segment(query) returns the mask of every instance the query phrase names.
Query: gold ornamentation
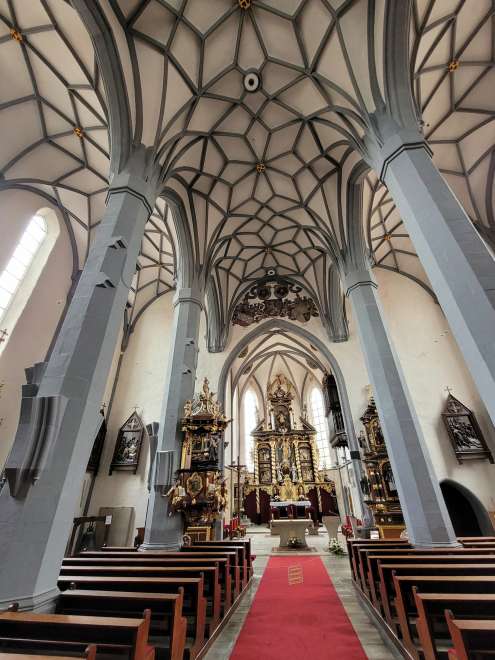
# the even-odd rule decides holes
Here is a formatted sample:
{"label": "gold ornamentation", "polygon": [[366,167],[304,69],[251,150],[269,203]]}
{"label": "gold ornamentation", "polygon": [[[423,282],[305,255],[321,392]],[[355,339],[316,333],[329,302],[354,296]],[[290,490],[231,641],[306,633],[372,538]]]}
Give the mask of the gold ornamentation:
{"label": "gold ornamentation", "polygon": [[260,162],[256,164],[256,168],[257,172],[261,174],[261,173],[265,172],[266,168],[265,164],[261,162]]}
{"label": "gold ornamentation", "polygon": [[240,8],[244,10],[248,10],[251,6],[251,0],[238,0],[239,6]]}
{"label": "gold ornamentation", "polygon": [[80,127],[74,127],[73,131],[74,133],[78,138],[83,139],[84,137],[84,133],[82,128]]}
{"label": "gold ornamentation", "polygon": [[460,61],[456,59],[453,59],[448,65],[448,71],[451,73],[455,72],[459,67],[460,65]]}
{"label": "gold ornamentation", "polygon": [[383,237],[385,241],[390,241],[392,239],[392,235],[389,233],[385,233]]}
{"label": "gold ornamentation", "polygon": [[17,30],[13,28],[10,29],[10,34],[11,38],[19,43],[21,43],[23,40],[23,35]]}

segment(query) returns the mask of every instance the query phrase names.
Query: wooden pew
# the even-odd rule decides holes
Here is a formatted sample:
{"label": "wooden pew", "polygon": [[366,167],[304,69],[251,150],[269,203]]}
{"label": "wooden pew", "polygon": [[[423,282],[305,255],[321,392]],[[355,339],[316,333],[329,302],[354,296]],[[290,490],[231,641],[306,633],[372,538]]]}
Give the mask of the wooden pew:
{"label": "wooden pew", "polygon": [[228,539],[217,541],[202,541],[194,542],[193,545],[201,547],[205,547],[213,543],[217,546],[223,547],[232,546],[242,547],[244,550],[244,554],[246,561],[248,572],[248,581],[252,576],[253,572],[251,548],[251,538],[239,538],[237,539]]}
{"label": "wooden pew", "polygon": [[379,563],[380,587],[380,591],[381,601],[385,611],[387,621],[392,628],[394,624],[391,605],[393,604],[395,597],[394,576],[401,575],[412,575],[423,576],[427,575],[436,576],[495,576],[495,563],[481,564],[468,564],[448,563],[443,565],[418,563],[413,564]]}
{"label": "wooden pew", "polygon": [[495,619],[495,595],[481,594],[434,594],[418,593],[414,586],[413,591],[418,617],[416,624],[416,629],[419,639],[419,649],[425,660],[438,660],[441,653],[444,657],[446,653],[446,646],[451,646],[445,615],[445,609],[451,610],[455,618]]}
{"label": "wooden pew", "polygon": [[[366,563],[366,558],[367,552],[376,550],[377,545],[357,544],[352,546],[353,559],[354,563],[354,572],[357,576],[356,583],[361,590],[367,593],[366,570],[367,570]],[[380,550],[386,550],[384,549],[392,550],[404,548],[413,548],[409,544],[381,543],[380,546]]]}
{"label": "wooden pew", "polygon": [[169,660],[183,660],[186,642],[187,620],[182,614],[183,604],[183,589],[177,594],[148,593],[138,592],[86,590],[74,590],[70,589],[60,594],[57,603],[57,613],[82,615],[91,613],[92,615],[130,617],[147,607],[151,611],[150,642],[155,648],[157,657]]}
{"label": "wooden pew", "polygon": [[70,575],[75,576],[109,576],[136,577],[145,579],[149,577],[204,577],[204,595],[207,600],[207,612],[208,636],[212,633],[219,624],[221,612],[221,594],[218,576],[218,564],[211,566],[170,566],[166,567],[158,566],[62,566],[60,576]]}
{"label": "wooden pew", "polygon": [[366,539],[351,539],[347,539],[347,546],[348,554],[353,580],[357,582],[359,578],[359,574],[357,570],[357,555],[356,553],[359,546],[367,546],[378,549],[385,546],[400,547],[411,547],[408,541],[400,539],[396,541],[392,541],[384,539],[378,539],[374,540]]}
{"label": "wooden pew", "polygon": [[117,565],[128,566],[132,565],[147,566],[187,566],[218,565],[219,571],[219,579],[224,599],[225,611],[231,608],[232,602],[240,594],[240,570],[236,564],[237,556],[235,552],[210,553],[203,553],[199,556],[188,556],[184,553],[165,553],[161,554],[141,553],[109,553],[87,552],[75,558],[64,559],[62,566],[70,566],[99,565],[104,566]]}
{"label": "wooden pew", "polygon": [[150,611],[146,610],[143,618],[98,617],[90,616],[69,616],[57,614],[44,614],[28,612],[5,612],[0,615],[0,650],[5,651],[22,650],[36,652],[43,651],[64,652],[83,652],[89,643],[97,646],[97,655],[110,652],[137,660],[154,660],[154,648],[148,645],[148,637],[150,621]]}
{"label": "wooden pew", "polygon": [[127,552],[137,552],[138,548],[137,547],[129,546],[105,546],[101,548],[101,551],[106,552],[126,551]]}
{"label": "wooden pew", "polygon": [[381,613],[384,606],[382,602],[382,594],[380,590],[381,578],[379,568],[381,564],[392,564],[396,565],[413,564],[419,565],[424,564],[437,564],[440,566],[452,564],[495,564],[495,556],[488,554],[475,554],[469,551],[467,554],[463,553],[445,554],[436,553],[428,554],[405,554],[400,555],[394,554],[372,554],[367,556],[368,571],[367,572],[367,583],[371,594],[372,602],[376,609]]}
{"label": "wooden pew", "polygon": [[21,653],[4,653],[0,652],[0,660],[74,660],[75,657],[85,658],[85,660],[96,660],[96,645],[92,644],[87,646],[83,654],[79,655],[64,656],[56,655],[25,654]]}
{"label": "wooden pew", "polygon": [[237,555],[237,564],[240,568],[241,589],[244,589],[248,583],[250,574],[248,568],[245,548],[240,546],[228,546],[224,545],[220,546],[216,545],[203,545],[207,542],[202,542],[201,545],[183,546],[181,549],[182,553],[191,553],[200,554],[207,550],[211,552],[219,552],[223,549],[234,551]]}
{"label": "wooden pew", "polygon": [[454,647],[453,650],[449,650],[449,659],[454,660],[469,660],[473,658],[479,659],[486,656],[493,658],[495,654],[495,620],[470,620],[454,619],[451,612],[445,611],[446,618]]}
{"label": "wooden pew", "polygon": [[410,627],[418,618],[413,589],[416,586],[416,592],[424,593],[459,594],[467,593],[476,594],[488,594],[495,595],[495,576],[486,576],[460,575],[456,576],[442,575],[411,575],[395,575],[393,579],[396,594],[395,602],[403,644],[414,659],[419,657],[413,640],[414,630]]}
{"label": "wooden pew", "polygon": [[466,548],[477,548],[481,547],[486,548],[494,548],[495,550],[495,542],[489,541],[465,541],[462,545]]}
{"label": "wooden pew", "polygon": [[204,577],[133,577],[85,576],[69,575],[58,577],[58,587],[62,592],[70,588],[87,590],[147,592],[162,593],[178,593],[183,587],[184,599],[183,613],[188,621],[188,635],[189,639],[186,645],[191,658],[195,658],[204,644],[205,638],[206,614],[206,600],[203,594],[204,590]]}
{"label": "wooden pew", "polygon": [[482,542],[495,543],[495,536],[472,536],[468,537],[458,537],[458,541],[462,543],[467,542]]}

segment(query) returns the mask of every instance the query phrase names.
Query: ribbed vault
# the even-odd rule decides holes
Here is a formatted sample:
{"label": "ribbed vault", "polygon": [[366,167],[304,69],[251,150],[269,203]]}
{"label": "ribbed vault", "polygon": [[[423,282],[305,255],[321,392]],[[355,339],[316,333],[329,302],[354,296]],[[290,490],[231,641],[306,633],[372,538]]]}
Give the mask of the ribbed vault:
{"label": "ribbed vault", "polygon": [[[255,0],[241,3],[231,0],[104,0],[96,4],[75,0],[70,4],[61,0],[25,0],[0,0],[0,131],[0,187],[29,187],[50,199],[63,213],[74,250],[75,272],[83,266],[92,235],[101,218],[109,179],[123,162],[132,142],[153,146],[162,171],[165,198],[180,200],[184,237],[176,239],[177,222],[166,202],[160,200],[147,226],[125,317],[128,331],[150,303],[174,287],[179,261],[178,244],[191,250],[190,261],[208,294],[208,311],[218,330],[210,345],[221,348],[225,344],[233,308],[248,286],[273,272],[299,283],[314,299],[330,338],[345,339],[346,329],[336,267],[353,231],[346,219],[346,183],[362,159],[362,138],[386,99],[384,75],[385,2],[370,0]],[[494,199],[493,1],[478,0],[475,7],[465,0],[412,0],[410,80],[425,133],[436,162],[480,232],[491,241],[495,232]],[[430,286],[399,215],[381,182],[370,172],[365,182],[364,231],[375,265],[409,276],[426,288]],[[108,38],[104,58],[88,15]],[[245,88],[245,75],[257,73],[261,84],[255,92]]]}

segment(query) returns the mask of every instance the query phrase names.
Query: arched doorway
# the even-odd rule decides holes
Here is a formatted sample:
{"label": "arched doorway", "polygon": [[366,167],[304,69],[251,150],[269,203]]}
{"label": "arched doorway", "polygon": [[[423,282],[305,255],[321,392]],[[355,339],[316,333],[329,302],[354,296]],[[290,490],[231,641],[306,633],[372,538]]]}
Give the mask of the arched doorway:
{"label": "arched doorway", "polygon": [[469,490],[460,484],[450,479],[446,479],[439,484],[456,534],[458,536],[476,536],[491,535],[494,531],[488,513],[477,497]]}

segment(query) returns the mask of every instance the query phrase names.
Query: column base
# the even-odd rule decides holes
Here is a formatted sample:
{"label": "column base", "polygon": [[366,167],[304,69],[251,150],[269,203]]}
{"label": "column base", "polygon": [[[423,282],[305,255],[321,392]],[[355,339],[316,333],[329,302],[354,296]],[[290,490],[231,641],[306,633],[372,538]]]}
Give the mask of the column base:
{"label": "column base", "polygon": [[435,542],[429,541],[425,542],[415,541],[410,540],[411,544],[416,548],[426,549],[431,548],[443,548],[441,547],[450,548],[455,548],[459,547],[459,548],[463,547],[461,543],[457,542]]}
{"label": "column base", "polygon": [[181,544],[177,542],[171,542],[167,543],[144,543],[139,546],[138,552],[144,552],[156,550],[175,551],[180,549]]}
{"label": "column base", "polygon": [[19,611],[30,611],[46,613],[54,613],[57,599],[60,593],[59,589],[57,587],[41,593],[22,597],[15,597],[0,600],[0,611],[7,610],[10,605],[17,602]]}

